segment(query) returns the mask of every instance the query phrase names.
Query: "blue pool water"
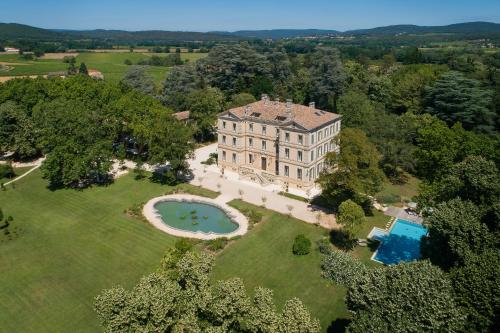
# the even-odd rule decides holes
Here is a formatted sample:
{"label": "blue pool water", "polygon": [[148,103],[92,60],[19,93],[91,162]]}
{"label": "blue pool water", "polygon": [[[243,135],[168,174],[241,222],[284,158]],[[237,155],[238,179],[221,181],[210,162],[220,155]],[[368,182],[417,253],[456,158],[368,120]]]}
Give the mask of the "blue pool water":
{"label": "blue pool water", "polygon": [[374,259],[388,265],[392,264],[396,264],[402,261],[412,261],[420,258],[420,239],[427,234],[427,229],[422,225],[399,219],[398,218],[388,235],[375,237],[381,241],[381,243],[375,255]]}

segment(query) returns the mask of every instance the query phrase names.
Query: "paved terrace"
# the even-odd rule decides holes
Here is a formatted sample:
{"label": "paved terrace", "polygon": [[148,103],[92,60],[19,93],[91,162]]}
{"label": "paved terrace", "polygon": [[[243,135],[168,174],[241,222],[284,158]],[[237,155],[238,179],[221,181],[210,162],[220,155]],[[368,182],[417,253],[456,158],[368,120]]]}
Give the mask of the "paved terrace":
{"label": "paved terrace", "polygon": [[201,186],[214,191],[218,191],[222,193],[217,199],[220,202],[228,202],[234,199],[241,199],[249,203],[259,206],[263,205],[267,208],[285,214],[291,214],[292,216],[311,224],[319,224],[323,227],[329,229],[339,228],[334,215],[317,207],[304,202],[292,199],[278,194],[282,189],[279,185],[269,185],[265,186],[245,180],[240,180],[237,174],[226,170],[223,176],[216,165],[207,166],[201,163],[209,158],[210,153],[216,152],[217,144],[212,144],[198,149],[194,152],[194,158],[189,160],[189,163],[194,176],[190,183],[197,186]]}

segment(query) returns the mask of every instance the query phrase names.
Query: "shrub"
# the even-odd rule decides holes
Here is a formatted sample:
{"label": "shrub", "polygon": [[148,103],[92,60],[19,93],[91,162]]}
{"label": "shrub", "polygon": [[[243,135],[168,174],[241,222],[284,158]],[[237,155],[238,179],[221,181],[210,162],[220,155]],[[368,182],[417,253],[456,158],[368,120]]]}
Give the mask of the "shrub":
{"label": "shrub", "polygon": [[327,254],[329,254],[332,250],[332,246],[330,242],[327,238],[323,238],[323,239],[317,241],[316,245],[319,252],[326,255]]}
{"label": "shrub", "polygon": [[366,275],[369,270],[365,265],[348,253],[346,252],[335,250],[331,250],[328,254],[323,257],[321,266],[322,270],[322,276],[327,279],[347,287],[351,284],[353,284],[359,279]]}
{"label": "shrub", "polygon": [[294,241],[292,250],[293,254],[298,255],[306,255],[310,253],[311,246],[311,242],[305,235],[301,234],[299,234],[295,239]]}
{"label": "shrub", "polygon": [[0,178],[12,178],[16,175],[15,174],[14,170],[11,165],[7,164],[0,164]]}
{"label": "shrub", "polygon": [[219,238],[212,240],[208,241],[207,248],[213,251],[218,251],[224,249],[228,242],[228,239],[226,238]]}

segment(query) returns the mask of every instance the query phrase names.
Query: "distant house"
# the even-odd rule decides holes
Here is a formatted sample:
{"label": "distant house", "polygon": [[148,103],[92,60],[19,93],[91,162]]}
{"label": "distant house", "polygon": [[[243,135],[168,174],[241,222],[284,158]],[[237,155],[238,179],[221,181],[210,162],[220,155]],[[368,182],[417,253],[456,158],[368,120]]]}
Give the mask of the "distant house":
{"label": "distant house", "polygon": [[19,49],[11,47],[4,47],[5,52],[10,53],[19,53],[20,51]]}
{"label": "distant house", "polygon": [[102,80],[104,79],[104,75],[99,71],[94,69],[88,69],[88,75],[93,78]]}
{"label": "distant house", "polygon": [[190,111],[184,111],[180,112],[174,113],[174,115],[179,121],[188,122],[190,117]]}

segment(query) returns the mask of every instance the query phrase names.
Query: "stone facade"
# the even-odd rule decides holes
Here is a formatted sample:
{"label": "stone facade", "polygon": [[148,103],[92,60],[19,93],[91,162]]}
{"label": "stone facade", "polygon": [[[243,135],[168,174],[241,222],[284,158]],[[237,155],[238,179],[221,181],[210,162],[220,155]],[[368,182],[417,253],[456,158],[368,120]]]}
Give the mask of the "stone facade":
{"label": "stone facade", "polygon": [[308,107],[288,102],[270,101],[265,95],[262,100],[242,107],[229,110],[219,115],[218,120],[218,164],[221,169],[237,172],[243,177],[264,184],[272,183],[295,187],[306,190],[312,187],[319,174],[325,167],[324,160],[327,152],[337,149],[332,140],[340,131],[341,119],[339,115],[315,109],[314,102]]}

